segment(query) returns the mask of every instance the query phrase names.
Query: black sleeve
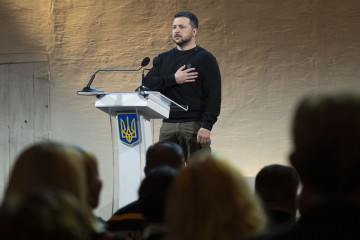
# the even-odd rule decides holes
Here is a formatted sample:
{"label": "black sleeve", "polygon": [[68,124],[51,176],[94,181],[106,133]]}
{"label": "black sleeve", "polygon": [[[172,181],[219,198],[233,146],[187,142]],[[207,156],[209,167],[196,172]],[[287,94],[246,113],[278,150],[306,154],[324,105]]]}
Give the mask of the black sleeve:
{"label": "black sleeve", "polygon": [[221,103],[221,76],[219,66],[215,57],[211,57],[207,65],[204,78],[205,82],[204,87],[207,94],[205,112],[204,110],[203,116],[202,127],[211,130],[213,125],[217,120],[220,113]]}
{"label": "black sleeve", "polygon": [[166,90],[177,84],[175,78],[175,73],[170,75],[164,76],[161,75],[161,69],[168,67],[165,65],[167,64],[162,61],[163,58],[161,54],[159,56],[155,58],[153,62],[153,66],[149,72],[146,75],[143,82],[143,85],[147,87],[153,91],[157,91],[161,92]]}

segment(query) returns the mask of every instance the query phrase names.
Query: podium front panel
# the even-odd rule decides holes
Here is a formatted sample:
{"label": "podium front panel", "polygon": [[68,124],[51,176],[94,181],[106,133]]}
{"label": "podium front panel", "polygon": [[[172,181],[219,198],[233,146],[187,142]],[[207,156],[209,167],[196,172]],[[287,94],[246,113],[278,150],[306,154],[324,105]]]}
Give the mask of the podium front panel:
{"label": "podium front panel", "polygon": [[[145,97],[136,92],[131,93],[111,93],[98,97],[96,101],[95,106],[109,115],[110,119],[114,159],[116,162],[118,177],[117,181],[118,185],[114,188],[114,199],[118,204],[115,209],[122,207],[138,198],[137,192],[141,182],[144,177],[144,171],[146,156],[146,151],[153,143],[153,139],[151,119],[160,119],[169,117],[169,102],[163,100],[160,93],[153,93],[149,94]],[[124,143],[121,139],[121,127],[119,123],[129,128],[130,133],[132,127],[127,125],[133,123],[129,116],[129,121],[125,120],[120,121],[119,116],[125,113],[136,114],[137,116],[136,125],[138,129],[139,140],[135,144]]]}

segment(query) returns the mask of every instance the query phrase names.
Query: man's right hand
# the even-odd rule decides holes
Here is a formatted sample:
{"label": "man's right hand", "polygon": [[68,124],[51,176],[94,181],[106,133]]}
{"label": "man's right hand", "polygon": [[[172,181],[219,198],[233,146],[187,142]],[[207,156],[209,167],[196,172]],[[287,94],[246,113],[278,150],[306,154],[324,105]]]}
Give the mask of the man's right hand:
{"label": "man's right hand", "polygon": [[195,68],[191,68],[185,69],[186,68],[185,64],[184,66],[180,67],[175,74],[176,83],[178,84],[182,84],[187,83],[194,82],[198,75],[198,72],[192,72],[196,69]]}

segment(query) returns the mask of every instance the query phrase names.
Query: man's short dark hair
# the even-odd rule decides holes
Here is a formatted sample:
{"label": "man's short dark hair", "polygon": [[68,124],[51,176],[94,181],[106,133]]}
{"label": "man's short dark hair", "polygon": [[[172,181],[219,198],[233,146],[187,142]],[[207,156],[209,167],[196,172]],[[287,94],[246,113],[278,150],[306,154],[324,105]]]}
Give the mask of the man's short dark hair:
{"label": "man's short dark hair", "polygon": [[255,189],[256,193],[260,196],[261,200],[266,203],[276,203],[280,204],[285,202],[296,198],[297,193],[300,181],[297,173],[295,169],[289,166],[277,164],[272,164],[262,168],[257,174],[255,180]]}
{"label": "man's short dark hair", "polygon": [[193,28],[198,28],[199,22],[198,23],[198,18],[192,13],[187,11],[184,11],[180,12],[176,14],[175,14],[174,18],[182,17],[186,17],[190,19],[190,23]]}
{"label": "man's short dark hair", "polygon": [[145,175],[151,170],[160,166],[170,166],[176,169],[179,169],[185,166],[185,160],[183,151],[181,147],[176,143],[169,141],[161,141],[152,145],[147,149],[146,156]]}

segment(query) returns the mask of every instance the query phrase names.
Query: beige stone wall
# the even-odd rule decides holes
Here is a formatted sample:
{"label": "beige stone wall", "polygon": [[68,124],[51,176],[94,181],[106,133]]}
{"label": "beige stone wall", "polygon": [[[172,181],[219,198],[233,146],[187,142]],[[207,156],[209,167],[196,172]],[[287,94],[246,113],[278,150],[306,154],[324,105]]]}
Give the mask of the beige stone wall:
{"label": "beige stone wall", "polygon": [[[93,73],[100,68],[138,67],[144,56],[155,57],[158,53],[173,47],[170,36],[172,17],[179,10],[190,10],[197,14],[200,20],[199,44],[209,50],[217,57],[223,76],[223,101],[221,115],[213,131],[213,150],[227,156],[248,176],[254,176],[262,166],[273,162],[286,163],[291,146],[289,134],[289,124],[294,106],[300,97],[308,93],[345,89],[360,90],[359,76],[360,50],[360,2],[356,0],[271,0],[256,0],[252,1],[236,0],[203,0],[199,1],[153,0],[136,1],[132,0],[21,0],[2,0],[0,4],[0,54],[17,53],[44,52],[49,53],[51,83],[50,120],[51,138],[76,143],[94,151],[99,158],[104,187],[99,214],[106,218],[110,215],[112,198],[113,170],[109,121],[106,115],[94,108],[94,98],[76,95],[76,91],[85,86]],[[140,74],[107,73],[98,75],[93,85],[109,91],[133,91],[140,83]],[[155,135],[159,125],[156,121]]]}

